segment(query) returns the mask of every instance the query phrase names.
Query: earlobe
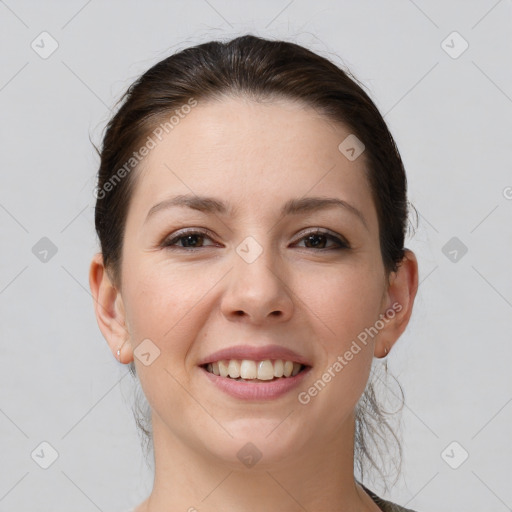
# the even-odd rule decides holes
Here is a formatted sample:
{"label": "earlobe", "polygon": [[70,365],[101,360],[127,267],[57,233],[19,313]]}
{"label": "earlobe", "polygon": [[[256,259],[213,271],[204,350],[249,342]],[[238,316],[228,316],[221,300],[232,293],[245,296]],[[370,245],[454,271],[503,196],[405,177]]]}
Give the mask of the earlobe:
{"label": "earlobe", "polygon": [[129,334],[126,326],[124,306],[120,292],[113,284],[103,264],[103,258],[101,253],[96,253],[93,258],[90,266],[89,277],[89,283],[94,302],[95,313],[98,325],[114,356],[121,362],[126,362],[125,347],[131,345],[126,343],[129,338]]}
{"label": "earlobe", "polygon": [[387,290],[383,313],[384,317],[384,326],[376,340],[374,351],[374,356],[380,358],[385,357],[399,338],[407,326],[411,316],[418,287],[418,264],[415,254],[410,250],[406,248],[404,257],[398,268],[396,273],[392,273]]}

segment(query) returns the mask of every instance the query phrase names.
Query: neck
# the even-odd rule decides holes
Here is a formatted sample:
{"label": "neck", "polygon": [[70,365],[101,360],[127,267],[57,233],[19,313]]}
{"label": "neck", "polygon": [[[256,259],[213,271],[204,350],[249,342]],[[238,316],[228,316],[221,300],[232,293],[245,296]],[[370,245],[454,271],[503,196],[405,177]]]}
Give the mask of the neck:
{"label": "neck", "polygon": [[323,439],[284,461],[264,465],[262,461],[249,468],[241,468],[220,460],[211,458],[206,454],[190,447],[174,436],[155,413],[153,419],[153,431],[155,462],[155,477],[151,496],[139,507],[138,512],[183,511],[191,512],[204,511],[217,511],[230,512],[272,510],[287,512],[322,512],[326,510],[340,512],[378,511],[378,508],[355,480],[353,468],[354,460],[354,416],[349,417],[335,438],[330,440]]}

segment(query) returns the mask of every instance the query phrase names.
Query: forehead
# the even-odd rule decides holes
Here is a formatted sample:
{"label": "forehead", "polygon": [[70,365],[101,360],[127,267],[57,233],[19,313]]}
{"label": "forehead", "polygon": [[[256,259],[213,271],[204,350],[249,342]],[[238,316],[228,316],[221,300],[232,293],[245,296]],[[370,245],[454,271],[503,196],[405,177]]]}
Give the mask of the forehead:
{"label": "forehead", "polygon": [[218,196],[241,212],[245,208],[265,214],[277,211],[286,200],[310,195],[336,197],[349,201],[364,213],[369,224],[376,224],[376,215],[366,177],[365,153],[352,162],[337,148],[352,132],[340,123],[333,123],[308,106],[286,100],[273,100],[262,103],[243,98],[231,98],[201,101],[158,141],[153,135],[156,145],[143,160],[138,176],[131,207],[137,216],[144,214],[157,202],[178,194]]}

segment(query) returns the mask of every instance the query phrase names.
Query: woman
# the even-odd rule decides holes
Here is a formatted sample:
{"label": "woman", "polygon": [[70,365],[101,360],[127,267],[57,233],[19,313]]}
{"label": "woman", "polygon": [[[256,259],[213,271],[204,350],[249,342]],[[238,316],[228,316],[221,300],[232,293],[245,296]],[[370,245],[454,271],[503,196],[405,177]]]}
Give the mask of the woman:
{"label": "woman", "polygon": [[212,42],[184,50],[156,64],[130,87],[118,112],[108,124],[101,152],[95,221],[101,249],[90,265],[90,282],[98,324],[115,357],[135,371],[150,406],[155,465],[154,489],[136,512],[185,511],[402,511],[406,509],[380,499],[354,477],[354,469],[368,453],[362,435],[367,420],[362,403],[379,410],[367,393],[373,358],[385,358],[408,324],[418,285],[418,267],[414,253],[403,247],[407,221],[406,177],[400,155],[380,113],[361,87],[336,65],[296,44],[247,36],[224,43]]}

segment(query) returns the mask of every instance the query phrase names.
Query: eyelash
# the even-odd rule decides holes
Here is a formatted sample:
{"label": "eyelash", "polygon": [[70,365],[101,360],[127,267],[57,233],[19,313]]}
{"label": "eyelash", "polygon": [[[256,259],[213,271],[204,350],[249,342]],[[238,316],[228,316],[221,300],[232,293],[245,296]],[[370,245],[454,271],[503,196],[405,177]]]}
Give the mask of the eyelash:
{"label": "eyelash", "polygon": [[[173,245],[178,241],[192,235],[198,235],[212,239],[207,232],[195,229],[192,229],[188,231],[184,231],[171,238],[167,238],[162,242],[161,247],[171,250],[183,250],[191,252],[206,248],[204,247],[182,247]],[[331,241],[335,242],[338,247],[317,249],[304,247],[308,249],[319,251],[325,251],[346,249],[350,249],[349,243],[342,239],[329,233],[328,231],[319,229],[305,233],[299,240],[300,242],[310,236],[320,235]],[[209,245],[208,247],[213,247],[213,245]]]}

